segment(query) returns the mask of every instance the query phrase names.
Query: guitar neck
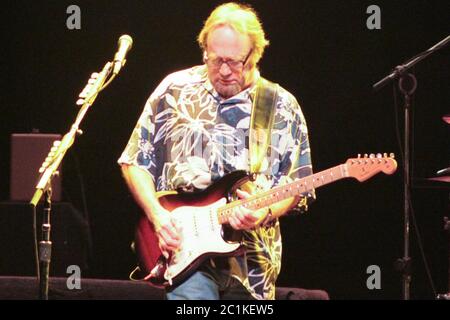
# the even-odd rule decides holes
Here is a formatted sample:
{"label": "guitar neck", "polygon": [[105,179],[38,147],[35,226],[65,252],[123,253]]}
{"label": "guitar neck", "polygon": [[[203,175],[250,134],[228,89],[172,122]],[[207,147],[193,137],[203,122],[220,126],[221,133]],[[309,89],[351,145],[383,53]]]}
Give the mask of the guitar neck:
{"label": "guitar neck", "polygon": [[320,172],[300,179],[288,184],[278,186],[272,189],[245,199],[234,201],[218,209],[217,213],[219,221],[222,224],[228,223],[229,218],[232,214],[235,207],[242,206],[249,209],[255,210],[266,207],[292,197],[306,193],[323,186],[347,177],[349,176],[348,171],[347,164],[342,164]]}

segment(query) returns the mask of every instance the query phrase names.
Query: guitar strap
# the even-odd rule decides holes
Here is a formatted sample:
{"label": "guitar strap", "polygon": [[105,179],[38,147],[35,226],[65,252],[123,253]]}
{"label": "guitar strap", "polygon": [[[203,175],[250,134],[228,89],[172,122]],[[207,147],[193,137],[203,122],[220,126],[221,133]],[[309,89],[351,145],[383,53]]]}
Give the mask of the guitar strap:
{"label": "guitar strap", "polygon": [[253,102],[250,125],[249,142],[250,174],[256,174],[260,172],[262,163],[267,154],[267,150],[271,140],[271,132],[273,124],[279,85],[260,77],[257,83],[255,96]]}

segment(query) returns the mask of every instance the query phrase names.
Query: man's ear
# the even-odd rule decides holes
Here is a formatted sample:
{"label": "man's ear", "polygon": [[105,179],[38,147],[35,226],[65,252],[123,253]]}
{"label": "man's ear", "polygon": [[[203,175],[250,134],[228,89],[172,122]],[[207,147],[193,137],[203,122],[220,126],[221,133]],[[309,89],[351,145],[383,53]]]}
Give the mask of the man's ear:
{"label": "man's ear", "polygon": [[204,51],[203,52],[203,62],[207,63],[206,62],[207,58],[207,54],[206,50]]}

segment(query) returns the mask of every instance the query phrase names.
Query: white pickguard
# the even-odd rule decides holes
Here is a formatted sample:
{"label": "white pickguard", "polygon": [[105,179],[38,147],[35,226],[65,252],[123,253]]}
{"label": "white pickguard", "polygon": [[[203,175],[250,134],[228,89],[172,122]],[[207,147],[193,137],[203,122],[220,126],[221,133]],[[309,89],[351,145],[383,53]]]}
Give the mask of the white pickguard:
{"label": "white pickguard", "polygon": [[181,247],[175,252],[172,255],[165,273],[165,277],[169,282],[183,271],[193,262],[202,255],[209,253],[229,253],[235,251],[240,247],[240,243],[226,243],[222,237],[222,225],[218,222],[217,209],[226,204],[226,199],[222,198],[216,202],[207,206],[199,207],[184,206],[177,208],[171,212],[172,217],[181,228]]}

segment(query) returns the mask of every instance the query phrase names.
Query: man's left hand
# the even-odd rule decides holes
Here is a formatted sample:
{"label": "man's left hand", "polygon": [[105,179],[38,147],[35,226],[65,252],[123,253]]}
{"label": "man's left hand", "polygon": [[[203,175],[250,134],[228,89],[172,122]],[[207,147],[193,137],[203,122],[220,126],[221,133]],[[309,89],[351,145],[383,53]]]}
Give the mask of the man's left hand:
{"label": "man's left hand", "polygon": [[[264,219],[268,213],[268,208],[263,208],[256,210],[249,209],[241,206],[235,208],[233,215],[229,219],[229,223],[233,229],[239,230],[246,229],[251,229],[257,227]],[[236,189],[237,196],[241,199],[245,199],[251,196],[249,193],[242,190]]]}

